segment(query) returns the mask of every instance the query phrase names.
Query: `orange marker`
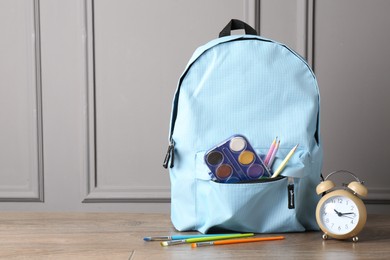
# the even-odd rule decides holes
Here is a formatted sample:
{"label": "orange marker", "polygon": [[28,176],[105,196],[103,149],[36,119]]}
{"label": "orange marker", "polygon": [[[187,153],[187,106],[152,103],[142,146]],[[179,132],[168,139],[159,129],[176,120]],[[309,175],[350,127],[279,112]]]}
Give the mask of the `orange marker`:
{"label": "orange marker", "polygon": [[239,239],[232,239],[224,240],[212,241],[204,242],[192,243],[191,247],[193,248],[205,246],[221,245],[232,244],[242,243],[255,242],[265,241],[282,240],[286,238],[283,236],[276,236],[274,237],[263,237],[259,238]]}

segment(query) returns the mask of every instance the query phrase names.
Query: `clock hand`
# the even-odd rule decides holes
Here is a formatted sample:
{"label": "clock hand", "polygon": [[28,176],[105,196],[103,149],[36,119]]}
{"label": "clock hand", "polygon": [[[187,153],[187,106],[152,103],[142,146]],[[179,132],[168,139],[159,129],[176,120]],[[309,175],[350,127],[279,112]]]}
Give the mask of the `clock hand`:
{"label": "clock hand", "polygon": [[[353,212],[349,212],[347,213],[339,213],[342,214],[338,216],[346,217],[352,219],[357,215]],[[352,217],[346,215],[348,215],[355,215]]]}
{"label": "clock hand", "polygon": [[349,212],[347,213],[341,213],[341,215],[356,214],[353,212]]}
{"label": "clock hand", "polygon": [[342,216],[353,219],[352,217],[351,217],[345,215],[355,214],[356,213],[350,212],[346,213],[342,213],[338,211],[335,209],[334,210],[339,217],[344,217]]}
{"label": "clock hand", "polygon": [[335,208],[334,210],[338,216],[342,216],[342,213],[337,211]]}

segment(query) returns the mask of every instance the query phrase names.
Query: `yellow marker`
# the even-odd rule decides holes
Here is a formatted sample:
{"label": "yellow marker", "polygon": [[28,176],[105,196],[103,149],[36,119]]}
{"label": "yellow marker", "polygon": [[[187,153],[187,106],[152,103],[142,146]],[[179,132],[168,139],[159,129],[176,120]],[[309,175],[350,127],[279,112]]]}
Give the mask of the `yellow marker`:
{"label": "yellow marker", "polygon": [[271,178],[275,178],[276,177],[282,172],[285,167],[287,163],[290,159],[294,153],[298,146],[298,143],[296,146],[292,148],[292,149],[285,158],[277,169],[274,173]]}

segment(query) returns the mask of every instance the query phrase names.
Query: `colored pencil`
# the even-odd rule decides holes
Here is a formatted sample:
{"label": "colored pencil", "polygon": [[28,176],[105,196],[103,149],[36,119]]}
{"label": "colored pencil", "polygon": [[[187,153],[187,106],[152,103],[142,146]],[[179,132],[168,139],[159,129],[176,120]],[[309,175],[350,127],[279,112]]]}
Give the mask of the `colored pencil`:
{"label": "colored pencil", "polygon": [[192,238],[180,240],[174,240],[161,242],[161,246],[167,246],[183,244],[188,243],[192,243],[208,241],[221,240],[225,239],[236,238],[249,237],[254,236],[254,233],[244,233],[242,234],[227,235],[221,236],[213,236],[197,238]]}
{"label": "colored pencil", "polygon": [[196,238],[214,236],[218,236],[235,235],[233,234],[196,234],[192,235],[180,235],[164,236],[160,236],[144,237],[143,240],[146,241],[163,241],[176,240],[180,240],[192,238]]}
{"label": "colored pencil", "polygon": [[273,141],[266,156],[264,160],[264,164],[267,166],[272,154],[276,144],[277,136]]}
{"label": "colored pencil", "polygon": [[196,243],[192,243],[191,247],[193,248],[205,246],[222,245],[232,244],[243,243],[256,242],[265,241],[282,240],[286,237],[282,236],[277,236],[273,237],[268,237],[256,238],[238,239],[234,239],[215,241],[202,242]]}
{"label": "colored pencil", "polygon": [[279,139],[274,149],[270,159],[267,166],[270,170],[272,167],[272,165],[275,159],[277,151],[278,151],[280,145],[280,141]]}
{"label": "colored pencil", "polygon": [[277,169],[273,174],[271,178],[274,178],[278,176],[283,170],[290,159],[294,153],[298,146],[298,144],[292,148],[291,151],[290,151],[282,162]]}

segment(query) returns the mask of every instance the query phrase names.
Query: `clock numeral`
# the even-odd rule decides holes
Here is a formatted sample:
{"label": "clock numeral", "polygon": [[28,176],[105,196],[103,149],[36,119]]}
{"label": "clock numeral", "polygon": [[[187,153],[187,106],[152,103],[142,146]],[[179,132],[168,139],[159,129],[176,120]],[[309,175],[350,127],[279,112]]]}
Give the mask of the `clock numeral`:
{"label": "clock numeral", "polygon": [[334,224],[333,222],[331,225],[331,228],[333,228]]}
{"label": "clock numeral", "polygon": [[348,225],[346,223],[345,228],[346,229],[348,229]]}
{"label": "clock numeral", "polygon": [[338,203],[342,203],[343,201],[343,200],[339,198],[338,201]]}
{"label": "clock numeral", "polygon": [[329,223],[329,218],[326,218],[325,221],[327,223]]}
{"label": "clock numeral", "polygon": [[351,210],[354,210],[354,206],[351,206]]}
{"label": "clock numeral", "polygon": [[338,230],[341,231],[341,226],[338,226]]}
{"label": "clock numeral", "polygon": [[354,220],[352,218],[351,223],[352,224],[354,224]]}

